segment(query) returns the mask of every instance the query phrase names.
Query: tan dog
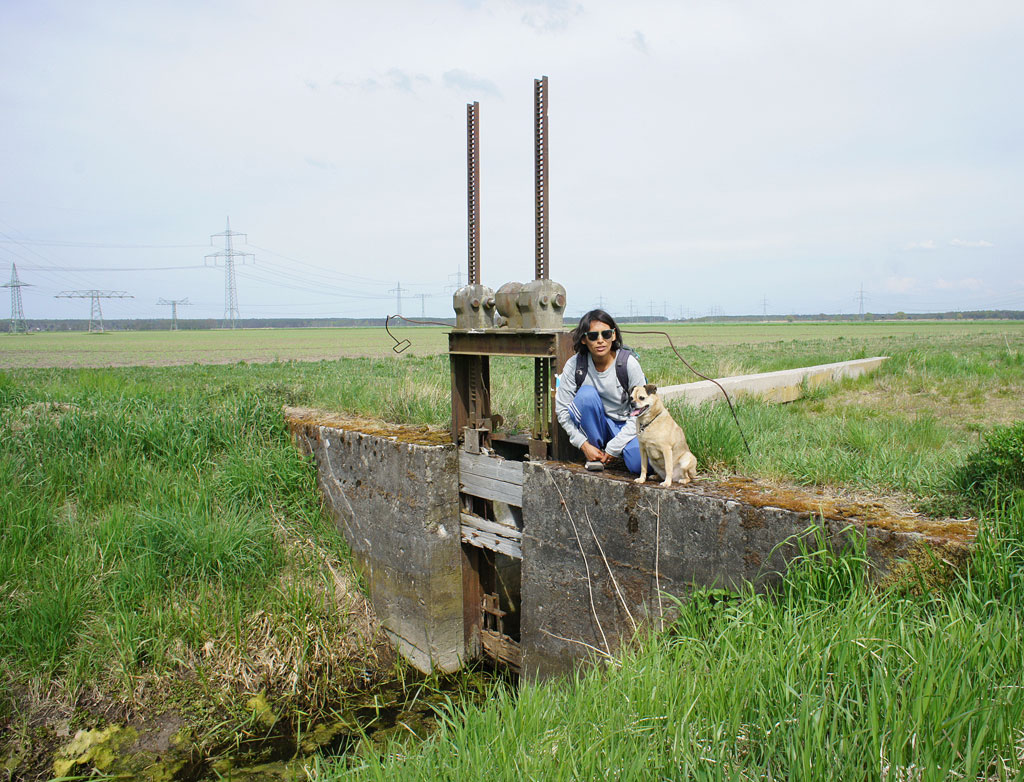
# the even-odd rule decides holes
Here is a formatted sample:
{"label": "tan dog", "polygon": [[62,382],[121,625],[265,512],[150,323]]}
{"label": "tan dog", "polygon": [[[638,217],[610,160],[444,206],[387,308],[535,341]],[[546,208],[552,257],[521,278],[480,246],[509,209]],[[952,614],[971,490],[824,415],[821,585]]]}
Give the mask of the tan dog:
{"label": "tan dog", "polygon": [[649,462],[664,480],[660,486],[670,487],[674,480],[685,485],[696,478],[696,459],[688,448],[683,430],[674,420],[658,395],[656,385],[635,386],[630,393],[633,409],[630,415],[637,418],[638,441],[641,455],[641,472],[635,483],[641,484],[646,482]]}

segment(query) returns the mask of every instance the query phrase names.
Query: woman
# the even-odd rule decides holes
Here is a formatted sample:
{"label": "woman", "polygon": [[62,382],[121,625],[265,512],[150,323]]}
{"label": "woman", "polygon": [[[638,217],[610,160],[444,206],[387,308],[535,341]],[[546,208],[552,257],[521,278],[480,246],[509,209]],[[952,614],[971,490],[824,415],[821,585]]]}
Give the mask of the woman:
{"label": "woman", "polygon": [[[629,415],[630,408],[628,390],[637,384],[646,384],[646,378],[635,355],[623,348],[621,334],[615,320],[605,311],[596,309],[584,314],[573,334],[573,346],[577,355],[567,361],[558,382],[556,397],[556,415],[560,424],[567,433],[573,446],[581,449],[587,461],[595,467],[606,465],[613,458],[621,456],[628,470],[634,473],[640,473],[640,455],[636,435],[636,420]],[[585,364],[585,374],[577,385],[577,366],[581,355]],[[616,368],[616,358],[625,359],[625,372]],[[624,387],[619,374],[624,374],[627,381]]]}

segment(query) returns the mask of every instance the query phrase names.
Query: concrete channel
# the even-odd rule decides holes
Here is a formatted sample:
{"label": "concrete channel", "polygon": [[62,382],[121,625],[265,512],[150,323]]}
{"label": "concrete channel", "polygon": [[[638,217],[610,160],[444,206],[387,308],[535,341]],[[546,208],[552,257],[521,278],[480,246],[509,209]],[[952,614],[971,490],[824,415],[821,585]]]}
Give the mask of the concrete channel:
{"label": "concrete channel", "polygon": [[[664,620],[670,596],[684,598],[697,587],[732,589],[748,582],[763,590],[778,582],[805,535],[824,535],[835,548],[849,545],[855,532],[864,538],[875,579],[886,580],[937,561],[955,565],[967,557],[977,528],[970,521],[938,520],[893,511],[882,504],[773,486],[756,480],[736,479],[719,482],[700,477],[692,486],[663,488],[653,482],[637,486],[628,474],[586,472],[579,465],[561,462],[504,459],[492,453],[471,454],[457,448],[447,432],[361,421],[307,409],[286,409],[286,417],[298,445],[314,456],[327,505],[364,574],[376,612],[397,648],[418,670],[452,672],[482,653],[532,678],[567,673],[599,652],[612,654],[640,628]],[[805,387],[823,377],[869,368],[825,365],[795,381],[793,374],[773,373],[790,386]],[[477,517],[465,501],[466,494],[492,502],[495,518]]]}

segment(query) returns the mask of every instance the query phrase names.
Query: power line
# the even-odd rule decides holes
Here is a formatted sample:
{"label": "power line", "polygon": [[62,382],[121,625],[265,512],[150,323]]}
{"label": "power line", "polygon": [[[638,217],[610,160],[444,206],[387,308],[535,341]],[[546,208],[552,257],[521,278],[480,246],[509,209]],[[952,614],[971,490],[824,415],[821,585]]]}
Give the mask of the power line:
{"label": "power line", "polygon": [[0,240],[0,244],[12,243],[27,246],[44,246],[78,248],[113,249],[173,249],[205,247],[207,245],[191,244],[136,244],[68,241],[56,240],[16,239],[9,238]]}
{"label": "power line", "polygon": [[6,287],[11,288],[11,314],[10,333],[27,333],[27,326],[25,320],[22,302],[21,288],[30,285],[19,280],[16,269],[16,265],[12,263],[11,281],[0,287]]}

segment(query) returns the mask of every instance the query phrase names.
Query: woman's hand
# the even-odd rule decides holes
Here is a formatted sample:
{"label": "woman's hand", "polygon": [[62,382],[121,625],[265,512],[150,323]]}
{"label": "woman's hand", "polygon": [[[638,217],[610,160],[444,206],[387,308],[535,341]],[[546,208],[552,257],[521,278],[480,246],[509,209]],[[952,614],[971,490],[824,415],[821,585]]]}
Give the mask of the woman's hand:
{"label": "woman's hand", "polygon": [[581,447],[582,452],[588,461],[598,461],[605,465],[611,458],[607,453],[593,445],[586,440]]}

